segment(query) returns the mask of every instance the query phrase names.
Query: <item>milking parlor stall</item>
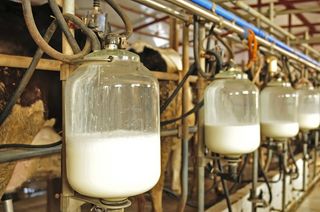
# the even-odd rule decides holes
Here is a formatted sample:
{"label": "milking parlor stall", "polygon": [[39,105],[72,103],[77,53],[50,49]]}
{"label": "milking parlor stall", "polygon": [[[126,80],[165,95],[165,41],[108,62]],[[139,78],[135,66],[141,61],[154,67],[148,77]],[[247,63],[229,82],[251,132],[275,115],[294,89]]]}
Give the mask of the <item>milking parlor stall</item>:
{"label": "milking parlor stall", "polygon": [[320,0],[216,0],[1,0],[0,8],[0,212],[193,212],[320,211],[319,195],[320,180],[319,139],[320,109]]}

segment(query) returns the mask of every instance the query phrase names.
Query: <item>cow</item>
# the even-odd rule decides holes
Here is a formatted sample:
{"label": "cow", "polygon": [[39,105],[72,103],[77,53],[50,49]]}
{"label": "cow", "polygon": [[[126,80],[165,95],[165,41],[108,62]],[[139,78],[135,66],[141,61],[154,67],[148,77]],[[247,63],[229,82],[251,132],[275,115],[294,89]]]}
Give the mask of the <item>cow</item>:
{"label": "cow", "polygon": [[[181,194],[181,178],[180,174],[181,170],[181,139],[176,136],[161,137],[161,175],[158,182],[150,192],[154,211],[159,212],[163,211],[162,199],[164,186],[167,167],[171,167],[171,190],[178,195]],[[142,63],[151,71],[156,71],[179,74],[182,69],[182,64],[180,55],[172,49],[162,49],[153,47],[143,42],[136,42],[131,46],[131,50],[139,55]],[[182,110],[182,99],[180,93],[161,115],[161,120],[169,120],[181,116]],[[177,82],[164,80],[159,80],[160,90],[160,106],[168,98],[177,85]],[[187,120],[189,126],[193,126],[195,123],[195,115],[190,115]],[[163,129],[171,129],[179,127],[179,122],[165,126]],[[190,110],[194,107],[191,100],[187,106],[187,110]],[[189,95],[189,99],[192,99],[192,94],[191,89],[188,89],[187,95]],[[168,166],[171,158],[171,164]],[[143,210],[141,207],[139,210]]]}
{"label": "cow", "polygon": [[[60,140],[60,136],[55,132],[61,130],[61,115],[62,113],[61,86],[59,73],[48,72],[44,71],[36,71],[25,90],[12,109],[11,113],[0,127],[0,140],[1,144],[19,143],[24,144],[42,144],[55,142]],[[0,54],[27,56],[33,56],[37,48],[30,35],[25,24],[23,17],[21,4],[6,0],[0,2]],[[0,164],[0,197],[6,192],[14,192],[26,180],[42,172],[49,172],[55,176],[60,176],[60,159],[58,155],[53,157],[17,162],[4,163]],[[4,67],[0,67],[0,112],[2,112],[6,104],[16,89],[24,73],[24,69]],[[33,7],[34,15],[39,30],[43,35],[52,20],[51,14],[51,10],[47,4],[40,6]],[[57,49],[61,49],[61,33],[56,33],[51,40],[51,44]]]}

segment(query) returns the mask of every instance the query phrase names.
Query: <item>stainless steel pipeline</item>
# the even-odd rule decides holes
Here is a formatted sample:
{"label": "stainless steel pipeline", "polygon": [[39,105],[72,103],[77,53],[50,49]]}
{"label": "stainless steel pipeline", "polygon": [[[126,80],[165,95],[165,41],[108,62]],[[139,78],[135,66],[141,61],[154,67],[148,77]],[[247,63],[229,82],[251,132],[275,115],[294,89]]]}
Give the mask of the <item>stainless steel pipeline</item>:
{"label": "stainless steel pipeline", "polygon": [[[260,20],[264,23],[268,25],[270,27],[274,29],[278,32],[293,40],[297,39],[297,37],[286,30],[277,25],[269,19],[262,14],[258,12],[258,11],[251,7],[249,5],[242,1],[236,1],[234,4],[238,7],[249,13],[251,15]],[[320,52],[311,47],[310,45],[306,44],[301,44],[303,47],[313,53],[314,55],[319,56],[320,56]]]}
{"label": "stainless steel pipeline", "polygon": [[[192,3],[184,0],[166,0],[169,2],[175,5],[183,8],[188,11],[192,13],[200,16],[210,21],[212,21],[219,24],[220,26],[225,27],[243,36],[245,32],[245,30],[235,24],[215,15],[211,12],[207,10],[203,9]],[[309,67],[314,69],[320,72],[320,68],[315,65],[297,56],[279,47],[274,44],[267,41],[259,37],[257,37],[257,41],[262,45],[269,47],[274,50],[279,52],[284,55],[288,56],[288,57],[304,64]]]}
{"label": "stainless steel pipeline", "polygon": [[132,0],[135,2],[146,5],[147,6],[154,9],[168,14],[183,21],[188,22],[190,21],[190,17],[186,14],[179,11],[173,9],[165,5],[164,2],[157,1],[151,0]]}

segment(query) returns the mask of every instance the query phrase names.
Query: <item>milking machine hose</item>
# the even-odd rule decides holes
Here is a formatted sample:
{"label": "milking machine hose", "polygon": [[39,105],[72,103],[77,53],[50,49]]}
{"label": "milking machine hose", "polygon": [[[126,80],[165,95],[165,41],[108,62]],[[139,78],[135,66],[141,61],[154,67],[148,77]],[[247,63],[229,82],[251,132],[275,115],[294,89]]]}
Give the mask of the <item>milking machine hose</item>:
{"label": "milking machine hose", "polygon": [[133,31],[133,27],[132,24],[126,14],[122,11],[121,7],[117,4],[116,4],[114,0],[104,0],[106,3],[110,5],[113,9],[120,17],[124,23],[125,25],[126,31],[123,35],[127,36],[125,37],[130,37]]}
{"label": "milking machine hose", "polygon": [[184,114],[179,117],[169,120],[161,121],[160,124],[161,126],[165,126],[166,125],[171,124],[179,120],[184,119],[190,115],[196,112],[202,107],[203,107],[204,103],[204,100],[201,100],[196,106]]}
{"label": "milking machine hose", "polygon": [[269,206],[272,202],[273,197],[271,188],[270,183],[266,174],[264,171],[264,170],[261,164],[260,160],[258,160],[258,166],[261,172],[262,176],[263,177],[268,189],[269,195],[269,202],[268,200]]}
{"label": "milking machine hose", "polygon": [[[225,181],[222,176],[221,178],[220,176],[222,185],[224,192],[224,194],[226,201],[228,209],[229,212],[232,212],[232,208],[230,199],[229,192]],[[221,172],[222,172],[222,168],[221,163],[219,159],[216,159],[216,160],[218,167],[218,171]]]}
{"label": "milking machine hose", "polygon": [[[194,51],[195,63],[191,65],[189,69],[183,78],[179,83],[176,88],[173,92],[160,107],[160,114],[162,114],[166,109],[175,97],[179,92],[190,75],[194,73],[199,72],[202,77],[207,78],[205,79],[214,77],[215,73],[219,72],[222,68],[222,61],[219,55],[214,51],[209,49],[210,45],[207,45],[206,55],[210,55],[214,57],[215,57],[215,61],[216,65],[211,67],[210,72],[207,72],[203,71],[200,65],[199,58],[199,47],[198,28],[199,28],[197,18],[195,15],[194,22]],[[179,118],[175,121],[182,119],[183,118]]]}
{"label": "milking machine hose", "polygon": [[174,91],[173,92],[165,101],[160,107],[160,114],[162,114],[166,109],[179,92],[180,90],[183,86],[186,81],[191,74],[195,73],[196,69],[196,68],[195,64],[192,64],[189,68],[189,69],[183,78],[178,84]]}
{"label": "milking machine hose", "polygon": [[294,157],[294,155],[291,147],[288,142],[288,148],[289,156],[293,162],[293,163],[295,167],[295,172],[296,176],[292,178],[291,179],[291,180],[295,180],[299,178],[300,174],[299,172],[299,168]]}
{"label": "milking machine hose", "polygon": [[[196,16],[194,16],[194,31],[193,36],[194,44],[193,48],[194,52],[194,57],[197,71],[203,78],[208,79],[213,79],[214,75],[219,72],[222,68],[222,60],[219,55],[215,52],[211,50],[210,52],[208,48],[206,51],[206,54],[210,54],[215,57],[216,61],[215,60],[216,63],[215,70],[213,69],[210,70],[210,72],[205,72],[207,71],[203,70],[200,64],[200,57],[199,52],[200,48],[199,39],[199,24],[198,17]],[[206,46],[209,47],[209,45]]]}
{"label": "milking machine hose", "polygon": [[234,54],[231,48],[223,39],[219,34],[214,31],[215,24],[213,22],[213,24],[209,32],[209,33],[208,37],[209,36],[213,35],[224,47],[225,45],[225,47],[227,50],[229,54],[229,62],[232,59],[234,59]]}
{"label": "milking machine hose", "polygon": [[[69,55],[59,52],[53,48],[45,41],[41,35],[38,30],[32,13],[32,9],[30,0],[22,0],[22,5],[24,18],[28,29],[31,36],[37,45],[47,54],[53,58],[65,62],[70,62],[73,60],[79,59],[83,57],[87,54],[92,50],[97,50],[101,49],[100,42],[98,38],[95,33],[84,24],[81,19],[71,14],[63,14],[64,18],[71,21],[79,27],[80,27],[83,32],[90,38],[91,44],[91,48],[87,41],[83,50],[73,55]],[[60,17],[56,17],[57,19]]]}
{"label": "milking machine hose", "polygon": [[79,53],[81,50],[76,40],[70,30],[68,25],[64,20],[64,18],[57,3],[56,4],[56,0],[50,0],[48,1],[51,9],[58,23],[68,42],[73,51],[73,53]]}

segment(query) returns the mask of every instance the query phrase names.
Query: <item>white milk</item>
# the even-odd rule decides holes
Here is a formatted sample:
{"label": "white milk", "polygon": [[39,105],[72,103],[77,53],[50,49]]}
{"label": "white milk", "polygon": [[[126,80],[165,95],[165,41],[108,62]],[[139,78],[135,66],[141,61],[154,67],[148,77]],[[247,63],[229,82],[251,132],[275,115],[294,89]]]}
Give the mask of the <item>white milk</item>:
{"label": "white milk", "polygon": [[261,129],[262,135],[273,138],[289,138],[297,135],[299,131],[299,124],[296,122],[282,122],[276,121],[278,122],[269,122],[261,123]]}
{"label": "white milk", "polygon": [[208,148],[213,152],[225,155],[232,157],[233,156],[240,156],[238,155],[249,153],[257,149],[260,144],[260,125],[243,125],[235,126],[213,125],[205,125],[205,142]]}
{"label": "white milk", "polygon": [[319,126],[320,118],[318,113],[307,113],[305,114],[299,114],[298,119],[299,123],[299,127],[302,129],[314,129],[318,127]]}
{"label": "white milk", "polygon": [[129,131],[115,131],[111,133],[102,134],[87,134],[80,136],[67,136],[66,151],[67,149],[67,177],[70,184],[75,191],[87,196],[112,200],[113,199],[121,199],[143,193],[151,189],[157,182],[160,176],[160,169],[161,165],[160,158],[160,138],[158,134],[144,133]]}

